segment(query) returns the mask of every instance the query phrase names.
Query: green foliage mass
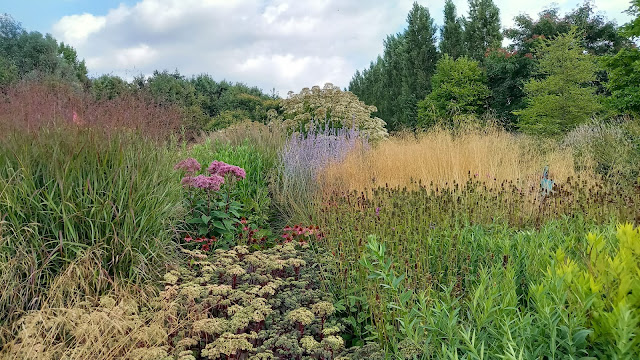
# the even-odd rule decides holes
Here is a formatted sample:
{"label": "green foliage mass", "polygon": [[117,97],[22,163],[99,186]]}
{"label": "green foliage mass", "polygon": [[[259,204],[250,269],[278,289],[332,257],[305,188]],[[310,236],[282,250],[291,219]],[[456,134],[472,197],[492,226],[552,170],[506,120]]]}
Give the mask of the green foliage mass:
{"label": "green foliage mass", "polygon": [[[607,100],[607,104],[616,111],[621,113],[632,114],[636,116],[640,113],[640,50],[636,47],[624,47],[617,54],[609,56],[603,58],[602,61],[608,71],[609,81],[606,85],[607,90],[611,92],[611,96]],[[640,36],[640,1],[633,1],[632,5],[628,11],[629,15],[634,16],[633,20],[623,26],[619,35],[627,37],[632,41],[637,40]]]}
{"label": "green foliage mass", "polygon": [[539,62],[537,73],[540,78],[533,78],[526,83],[524,88],[527,95],[527,108],[513,112],[520,117],[519,128],[528,133],[555,136],[563,134],[588,120],[601,109],[600,98],[595,94],[596,88],[592,85],[596,78],[597,65],[593,56],[585,52],[580,43],[576,27],[567,34],[560,35],[553,40],[543,39],[534,50]]}
{"label": "green foliage mass", "polygon": [[454,116],[461,114],[479,114],[483,112],[490,92],[486,84],[486,78],[478,62],[465,57],[454,59],[446,55],[438,62],[435,74],[432,79],[433,91],[422,101],[418,103],[418,127],[427,128],[441,121],[450,122]]}
{"label": "green foliage mass", "polygon": [[543,38],[550,39],[570,32],[573,27],[577,27],[579,33],[583,35],[580,39],[581,46],[590,53],[596,55],[612,54],[629,45],[628,41],[617,31],[617,26],[614,21],[608,21],[603,15],[596,13],[591,3],[587,2],[561,17],[557,7],[552,7],[544,10],[538,14],[538,19],[534,19],[530,16],[525,14],[519,15],[514,18],[514,27],[505,30],[505,36],[512,41],[511,49],[524,53],[531,52],[536,45],[536,38]]}
{"label": "green foliage mass", "polygon": [[469,13],[464,23],[464,27],[465,47],[468,55],[473,59],[478,61],[482,61],[487,50],[501,47],[503,36],[501,31],[500,16],[500,12],[498,8],[492,0],[469,0]]}
{"label": "green foliage mass", "polygon": [[[602,236],[590,233],[587,237],[587,248],[584,260],[574,260],[561,249],[557,250],[555,265],[550,267],[547,277],[543,283],[533,290],[539,298],[549,287],[558,286],[565,292],[566,307],[559,308],[563,318],[575,317],[589,336],[588,340],[593,347],[590,353],[598,358],[623,359],[632,359],[640,355],[640,342],[637,335],[640,329],[640,230],[629,224],[618,226],[616,235],[617,245],[613,245]],[[544,299],[552,302],[558,299]]]}
{"label": "green foliage mass", "polygon": [[[44,35],[38,32],[28,32],[8,14],[0,14],[0,56],[7,65],[13,68],[12,72],[16,73],[18,78],[28,78],[49,77],[69,83],[81,88],[88,86],[87,69],[83,60],[79,60],[75,49],[63,43],[59,43],[50,34]],[[0,74],[1,79],[7,76]]]}
{"label": "green foliage mass", "polygon": [[531,54],[523,54],[519,52],[512,52],[502,49],[498,49],[490,52],[484,60],[484,64],[487,78],[487,84],[491,91],[491,95],[489,99],[489,107],[502,126],[509,130],[515,130],[518,119],[512,112],[521,109],[525,106],[525,97],[524,84],[531,76],[535,68],[536,62]]}
{"label": "green foliage mass", "polygon": [[439,46],[439,50],[441,54],[447,54],[454,59],[456,59],[466,53],[464,42],[463,18],[457,18],[455,5],[452,0],[447,0],[445,4],[444,15],[444,24],[441,29],[441,36]]}

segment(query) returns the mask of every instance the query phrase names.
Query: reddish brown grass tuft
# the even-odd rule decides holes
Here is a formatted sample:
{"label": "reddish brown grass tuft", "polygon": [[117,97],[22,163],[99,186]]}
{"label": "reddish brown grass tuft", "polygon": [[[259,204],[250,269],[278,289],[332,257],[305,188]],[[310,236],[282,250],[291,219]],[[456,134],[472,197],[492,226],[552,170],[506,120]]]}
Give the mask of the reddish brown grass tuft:
{"label": "reddish brown grass tuft", "polygon": [[95,100],[90,93],[75,89],[65,84],[37,81],[21,83],[6,90],[0,101],[0,133],[6,133],[10,130],[18,130],[35,131],[41,128],[56,125],[68,125],[98,128],[107,131],[118,129],[128,129],[138,131],[145,136],[156,138],[162,138],[178,131],[182,122],[182,112],[176,107],[157,104],[150,96],[141,92],[136,92],[122,95],[114,99]]}

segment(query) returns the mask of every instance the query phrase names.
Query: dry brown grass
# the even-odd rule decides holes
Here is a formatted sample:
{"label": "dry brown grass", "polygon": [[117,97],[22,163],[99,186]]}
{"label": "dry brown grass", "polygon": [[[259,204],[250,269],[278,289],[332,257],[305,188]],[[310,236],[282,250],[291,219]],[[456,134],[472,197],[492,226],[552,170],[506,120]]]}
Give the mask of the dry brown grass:
{"label": "dry brown grass", "polygon": [[362,190],[379,186],[408,186],[419,181],[427,185],[432,182],[438,186],[451,185],[454,181],[460,184],[465,183],[470,176],[488,180],[499,185],[503,180],[511,180],[519,185],[524,186],[539,182],[540,176],[545,165],[549,165],[551,178],[561,181],[576,175],[571,149],[563,150],[549,143],[543,144],[523,135],[514,135],[497,128],[470,129],[453,133],[447,130],[437,129],[417,135],[409,134],[396,135],[368,151],[355,151],[343,163],[330,166],[325,173],[328,186],[345,189]]}
{"label": "dry brown grass", "polygon": [[[101,264],[99,254],[95,251],[88,251],[85,255],[67,267],[64,272],[56,277],[47,291],[47,297],[41,300],[40,309],[18,313],[22,317],[14,322],[0,327],[0,360],[33,359],[154,359],[154,351],[166,342],[167,334],[163,327],[162,310],[152,314],[140,311],[149,305],[158,292],[154,284],[140,286],[126,281],[111,278]],[[13,287],[14,299],[17,303],[22,300],[16,287],[28,287],[28,284],[18,284],[9,278],[5,288]],[[4,293],[7,297],[12,294]]]}

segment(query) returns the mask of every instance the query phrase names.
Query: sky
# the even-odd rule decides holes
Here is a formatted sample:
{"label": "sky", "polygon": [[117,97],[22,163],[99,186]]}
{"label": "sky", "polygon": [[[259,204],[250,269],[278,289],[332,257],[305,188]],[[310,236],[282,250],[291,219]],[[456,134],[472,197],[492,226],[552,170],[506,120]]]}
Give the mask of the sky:
{"label": "sky", "polygon": [[[186,76],[208,73],[216,80],[226,80],[259,87],[269,94],[273,88],[283,97],[290,91],[298,92],[303,88],[328,82],[346,88],[355,70],[364,68],[381,53],[386,35],[401,31],[406,25],[406,16],[415,0],[0,0],[0,13],[9,13],[28,30],[51,34],[59,40],[75,47],[80,58],[85,58],[91,76],[110,74],[130,79],[138,75],[150,75],[155,70],[177,71]],[[510,27],[516,15],[524,13],[534,17],[545,8],[558,7],[562,14],[579,6],[583,0],[535,1],[493,0],[501,10],[502,27]],[[597,11],[621,25],[631,19],[624,11],[630,6],[630,0],[594,0]],[[442,24],[444,0],[417,1],[428,9],[438,26]],[[467,0],[454,0],[459,15],[467,14]]]}

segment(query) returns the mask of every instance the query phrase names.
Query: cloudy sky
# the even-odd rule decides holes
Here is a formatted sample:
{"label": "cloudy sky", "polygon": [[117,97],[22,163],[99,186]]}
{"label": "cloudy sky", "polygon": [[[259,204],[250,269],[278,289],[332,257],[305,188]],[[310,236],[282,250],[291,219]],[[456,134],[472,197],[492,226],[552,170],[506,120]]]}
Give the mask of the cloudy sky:
{"label": "cloudy sky", "polygon": [[[52,34],[59,40],[72,45],[85,60],[92,76],[108,73],[130,78],[139,74],[150,74],[156,69],[178,70],[185,75],[209,73],[217,80],[225,79],[258,86],[267,92],[274,88],[284,97],[289,90],[297,92],[302,88],[331,82],[345,88],[356,69],[362,69],[382,51],[382,41],[386,35],[400,31],[405,27],[406,16],[414,0],[42,0],[0,0],[0,12],[9,13],[27,29]],[[583,0],[537,1],[494,0],[500,9],[503,27],[512,24],[513,17],[521,13],[536,14],[547,7],[558,6],[563,12],[575,8]],[[621,24],[630,19],[623,11],[629,7],[629,0],[594,0],[596,9]],[[442,23],[444,0],[417,1],[427,7],[438,24]],[[467,11],[467,0],[455,0],[459,14]]]}

